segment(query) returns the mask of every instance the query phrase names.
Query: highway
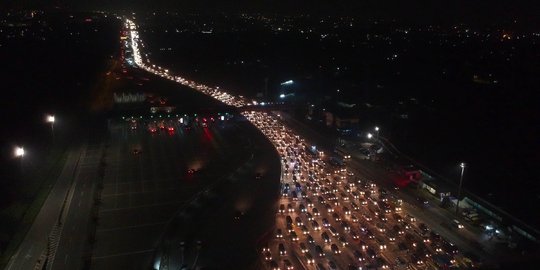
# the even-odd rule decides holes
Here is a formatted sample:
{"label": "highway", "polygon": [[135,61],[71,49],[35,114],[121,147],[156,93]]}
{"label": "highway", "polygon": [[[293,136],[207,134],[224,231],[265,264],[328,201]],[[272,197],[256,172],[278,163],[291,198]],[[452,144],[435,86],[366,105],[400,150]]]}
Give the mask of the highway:
{"label": "highway", "polygon": [[[356,160],[347,160],[347,165],[335,160],[329,150],[332,143],[321,135],[298,126],[294,121],[282,122],[279,113],[247,111],[242,114],[269,139],[281,156],[281,197],[278,202],[280,206],[275,217],[274,237],[260,247],[261,259],[268,269],[401,269],[438,269],[442,267],[454,267],[467,268],[471,267],[469,258],[464,258],[461,248],[484,255],[469,244],[476,239],[466,240],[472,234],[460,232],[467,229],[451,232],[441,226],[440,219],[446,224],[450,217],[435,210],[426,210],[424,205],[415,206],[408,196],[394,190],[387,172]],[[157,66],[142,58],[139,48],[144,47],[134,22],[126,19],[126,28],[130,30],[134,62],[144,70],[195,89],[224,103],[239,108],[245,108],[247,104],[258,104],[239,96],[235,96],[218,87],[210,87],[170,73],[167,69]],[[317,142],[327,153],[315,151],[311,148]],[[460,244],[459,249],[454,243]]]}
{"label": "highway", "polygon": [[10,260],[7,266],[6,270],[25,269],[34,269],[34,267],[43,265],[47,253],[48,237],[57,223],[60,215],[62,206],[67,195],[72,186],[74,176],[76,175],[81,157],[84,152],[84,147],[70,150],[68,156],[67,160],[61,173],[51,190],[40,211],[36,217],[30,229],[21,243],[17,251]]}
{"label": "highway", "polygon": [[72,188],[68,194],[68,198],[66,204],[64,218],[64,222],[61,227],[58,242],[58,246],[53,261],[48,264],[51,269],[81,269],[83,265],[83,259],[85,254],[89,248],[88,242],[89,236],[89,224],[91,217],[92,204],[94,203],[94,194],[98,180],[98,171],[103,151],[103,145],[99,144],[93,144],[87,146],[79,162],[78,170],[75,176]]}

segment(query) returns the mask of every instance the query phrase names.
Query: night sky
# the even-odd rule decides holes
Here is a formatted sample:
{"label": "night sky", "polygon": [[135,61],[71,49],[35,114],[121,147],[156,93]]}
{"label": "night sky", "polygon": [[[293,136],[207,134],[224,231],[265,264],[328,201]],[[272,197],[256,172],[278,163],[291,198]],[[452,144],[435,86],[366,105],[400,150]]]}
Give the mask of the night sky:
{"label": "night sky", "polygon": [[6,0],[0,5],[6,8],[24,8],[31,7],[42,8],[59,7],[69,9],[96,10],[135,10],[139,11],[170,10],[189,12],[253,12],[291,14],[309,13],[314,14],[342,14],[375,17],[382,17],[425,22],[436,22],[440,20],[446,20],[455,21],[459,20],[472,21],[493,22],[493,18],[501,19],[528,18],[535,18],[540,11],[540,1],[534,1],[518,0],[514,1],[504,0],[387,0],[224,0],[95,0],[91,1],[79,0]]}

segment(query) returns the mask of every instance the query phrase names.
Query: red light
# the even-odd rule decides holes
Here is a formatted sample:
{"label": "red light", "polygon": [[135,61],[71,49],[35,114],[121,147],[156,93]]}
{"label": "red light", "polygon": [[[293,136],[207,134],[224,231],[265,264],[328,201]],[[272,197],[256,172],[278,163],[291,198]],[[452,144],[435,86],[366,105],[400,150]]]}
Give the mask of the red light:
{"label": "red light", "polygon": [[173,127],[169,127],[168,130],[169,131],[174,131],[174,128]]}
{"label": "red light", "polygon": [[206,122],[208,120],[205,118],[203,118],[203,121]]}

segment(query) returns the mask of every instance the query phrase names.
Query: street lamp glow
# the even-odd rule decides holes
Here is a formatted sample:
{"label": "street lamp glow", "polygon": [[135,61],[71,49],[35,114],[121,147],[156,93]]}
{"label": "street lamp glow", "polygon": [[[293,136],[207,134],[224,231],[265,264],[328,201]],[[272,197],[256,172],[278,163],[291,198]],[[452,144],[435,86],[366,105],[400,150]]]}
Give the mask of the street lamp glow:
{"label": "street lamp glow", "polygon": [[367,136],[368,139],[372,139],[373,135],[370,133],[368,133]]}
{"label": "street lamp glow", "polygon": [[284,97],[285,99],[285,94],[280,94],[280,96],[279,97],[283,99]]}
{"label": "street lamp glow", "polygon": [[294,81],[292,80],[287,80],[289,81],[282,82],[281,85],[290,85],[294,83]]}
{"label": "street lamp glow", "polygon": [[52,123],[56,122],[55,121],[55,116],[53,115],[48,115],[47,118],[47,122]]}
{"label": "street lamp glow", "polygon": [[375,126],[375,131],[379,131],[379,127]]}
{"label": "street lamp glow", "polygon": [[25,153],[24,149],[21,147],[16,147],[14,152],[16,157],[23,157]]}
{"label": "street lamp glow", "polygon": [[462,187],[463,181],[464,172],[466,164],[463,162],[460,163],[461,170],[460,179],[458,189],[457,199],[456,206],[456,214],[459,214],[459,206],[461,194]]}

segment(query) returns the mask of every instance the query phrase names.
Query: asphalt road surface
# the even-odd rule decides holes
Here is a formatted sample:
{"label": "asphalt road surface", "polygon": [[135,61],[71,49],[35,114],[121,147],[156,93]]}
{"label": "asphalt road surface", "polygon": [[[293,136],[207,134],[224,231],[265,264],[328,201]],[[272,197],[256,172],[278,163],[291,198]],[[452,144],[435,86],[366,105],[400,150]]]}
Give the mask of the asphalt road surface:
{"label": "asphalt road surface", "polygon": [[88,227],[90,221],[92,205],[94,202],[94,193],[98,177],[98,169],[103,149],[103,145],[98,143],[87,146],[79,162],[78,169],[73,182],[72,190],[68,193],[68,197],[65,208],[65,220],[60,231],[60,236],[58,240],[58,246],[51,269],[82,269],[84,251],[87,250],[89,236]]}
{"label": "asphalt road surface", "polygon": [[76,149],[72,149],[69,153],[66,163],[60,175],[35,219],[33,224],[15,254],[11,259],[6,269],[10,270],[19,269],[32,269],[37,265],[42,264],[47,251],[48,235],[50,235],[54,226],[58,221],[62,205],[67,194],[72,186],[72,180],[77,170],[80,159],[83,152],[83,147]]}
{"label": "asphalt road surface", "polygon": [[[255,154],[253,145],[257,139],[249,139],[257,130],[250,130],[246,123],[238,123],[233,120],[213,122],[206,127],[195,125],[188,130],[175,119],[167,122],[168,127],[175,127],[173,132],[160,128],[154,133],[147,128],[154,122],[150,120],[138,120],[136,129],[132,129],[128,122],[113,122],[110,126],[110,145],[105,155],[105,173],[104,186],[92,259],[92,269],[145,269],[154,263],[155,251],[171,221],[179,212],[193,201],[193,196],[200,193],[230,175],[247,177],[251,180],[255,179],[256,171],[266,175],[268,165],[260,166],[261,162],[255,162],[260,154],[260,148]],[[205,217],[197,218],[201,223],[197,225],[197,235],[219,235],[223,231],[216,231],[215,224],[220,224],[223,217],[233,220],[233,216],[224,217],[217,215],[211,218]],[[232,194],[237,199],[243,192],[215,194],[223,198]],[[207,248],[211,239],[203,238],[205,247],[203,251],[212,249]],[[251,207],[246,206],[240,206],[245,212]],[[274,186],[277,195],[277,177]],[[217,213],[210,208],[208,213]],[[229,190],[219,188],[223,193]],[[200,261],[205,261],[203,253]]]}

